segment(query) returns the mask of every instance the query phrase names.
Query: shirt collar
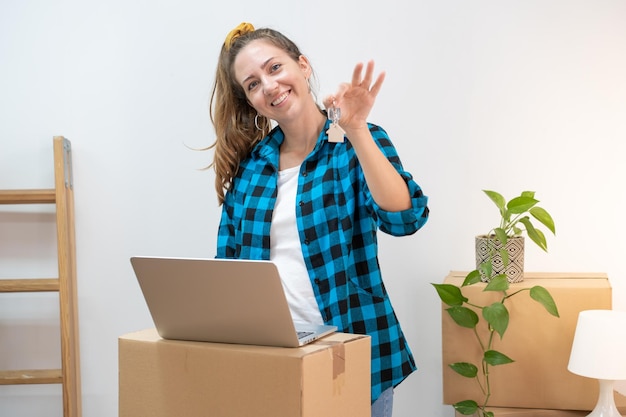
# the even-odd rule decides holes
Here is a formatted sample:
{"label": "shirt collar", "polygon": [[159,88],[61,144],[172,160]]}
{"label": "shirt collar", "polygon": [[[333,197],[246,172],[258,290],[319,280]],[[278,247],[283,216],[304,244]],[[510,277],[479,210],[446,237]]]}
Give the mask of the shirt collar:
{"label": "shirt collar", "polygon": [[[280,146],[284,140],[284,134],[279,125],[274,128],[274,129],[254,147],[251,153],[252,156],[257,159],[265,159],[276,166],[278,166],[278,161]],[[316,153],[327,142],[328,136],[326,132],[330,125],[330,120],[326,120],[324,127],[318,136],[316,145],[312,153]]]}

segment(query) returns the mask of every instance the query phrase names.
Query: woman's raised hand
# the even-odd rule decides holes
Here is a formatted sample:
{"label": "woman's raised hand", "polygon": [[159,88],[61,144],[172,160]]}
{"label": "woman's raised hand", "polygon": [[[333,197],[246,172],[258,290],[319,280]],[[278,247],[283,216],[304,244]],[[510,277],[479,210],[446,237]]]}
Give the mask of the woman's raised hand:
{"label": "woman's raised hand", "polygon": [[332,107],[341,108],[341,117],[339,121],[340,126],[349,134],[350,130],[359,129],[365,127],[371,110],[374,104],[376,97],[382,86],[385,77],[385,73],[381,72],[373,83],[374,67],[374,61],[369,61],[365,67],[365,72],[363,75],[364,63],[358,63],[354,69],[351,83],[342,83],[336,93],[325,98],[323,103],[327,110]]}

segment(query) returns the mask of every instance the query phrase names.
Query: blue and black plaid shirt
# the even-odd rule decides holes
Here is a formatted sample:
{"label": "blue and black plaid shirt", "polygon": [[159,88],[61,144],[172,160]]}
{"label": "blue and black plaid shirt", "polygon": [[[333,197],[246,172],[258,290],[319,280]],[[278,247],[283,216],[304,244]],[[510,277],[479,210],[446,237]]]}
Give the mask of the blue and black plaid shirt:
{"label": "blue and black plaid shirt", "polygon": [[[408,211],[388,212],[381,209],[372,198],[355,152],[348,140],[343,143],[328,143],[326,132],[329,126],[327,122],[312,153],[303,161],[298,181],[296,216],[302,251],[320,311],[325,323],[337,326],[343,332],[371,335],[372,348],[371,366],[372,378],[372,403],[386,389],[398,384],[417,368],[393,309],[382,281],[377,255],[376,229],[395,236],[412,235],[428,220],[427,198],[408,172],[404,171],[396,151],[384,130],[370,123],[369,129],[379,147],[406,181],[413,205]],[[279,148],[285,136],[278,126],[253,149],[249,157],[243,161],[225,197],[219,229],[217,247],[217,258],[270,259],[270,229],[277,192]]]}

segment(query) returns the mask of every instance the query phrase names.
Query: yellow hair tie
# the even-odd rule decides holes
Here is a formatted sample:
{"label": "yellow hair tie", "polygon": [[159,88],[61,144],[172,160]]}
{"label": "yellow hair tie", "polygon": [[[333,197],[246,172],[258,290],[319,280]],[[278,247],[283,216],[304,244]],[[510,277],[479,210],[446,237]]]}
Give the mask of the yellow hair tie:
{"label": "yellow hair tie", "polygon": [[229,50],[234,40],[240,36],[244,35],[255,30],[254,26],[252,24],[245,22],[239,24],[236,28],[230,31],[227,36],[224,43],[226,50]]}

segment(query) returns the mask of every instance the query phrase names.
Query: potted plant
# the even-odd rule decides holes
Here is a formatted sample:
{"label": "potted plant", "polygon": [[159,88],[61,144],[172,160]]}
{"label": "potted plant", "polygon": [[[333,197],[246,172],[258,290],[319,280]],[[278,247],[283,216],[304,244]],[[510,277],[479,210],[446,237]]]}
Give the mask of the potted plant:
{"label": "potted plant", "polygon": [[[534,197],[534,192],[525,191],[508,202],[498,192],[483,190],[498,207],[500,214],[500,224],[487,234],[493,241],[487,249],[487,256],[482,257],[475,270],[468,273],[460,287],[452,284],[433,284],[442,302],[447,305],[446,311],[457,325],[473,330],[482,356],[478,365],[468,361],[449,364],[450,368],[458,374],[477,382],[483,397],[479,400],[469,399],[452,404],[456,411],[464,415],[476,415],[480,417],[493,417],[494,413],[487,409],[493,388],[490,383],[490,367],[512,363],[513,359],[495,349],[496,334],[502,339],[509,325],[510,317],[506,304],[510,298],[527,291],[531,298],[539,303],[553,316],[559,317],[558,309],[550,293],[543,286],[534,286],[530,288],[510,288],[516,284],[508,279],[505,272],[510,260],[506,245],[512,238],[521,237],[524,233],[543,250],[547,252],[546,236],[532,224],[530,216],[542,223],[554,234],[554,223],[551,216],[543,209],[536,206],[538,202]],[[499,300],[489,305],[481,305],[465,297],[462,291],[463,287],[480,283],[485,286],[483,291],[500,293]],[[478,331],[479,326],[484,327],[484,331]]]}
{"label": "potted plant", "polygon": [[547,252],[547,242],[544,232],[532,223],[533,218],[545,226],[551,233],[555,234],[554,222],[550,214],[544,209],[538,206],[539,201],[535,199],[535,191],[524,191],[518,196],[507,202],[503,196],[496,191],[482,190],[486,195],[493,201],[500,213],[500,221],[498,226],[485,235],[476,236],[476,268],[484,281],[488,281],[493,277],[503,273],[507,276],[508,282],[518,282],[523,280],[524,238],[524,232],[538,247]]}

